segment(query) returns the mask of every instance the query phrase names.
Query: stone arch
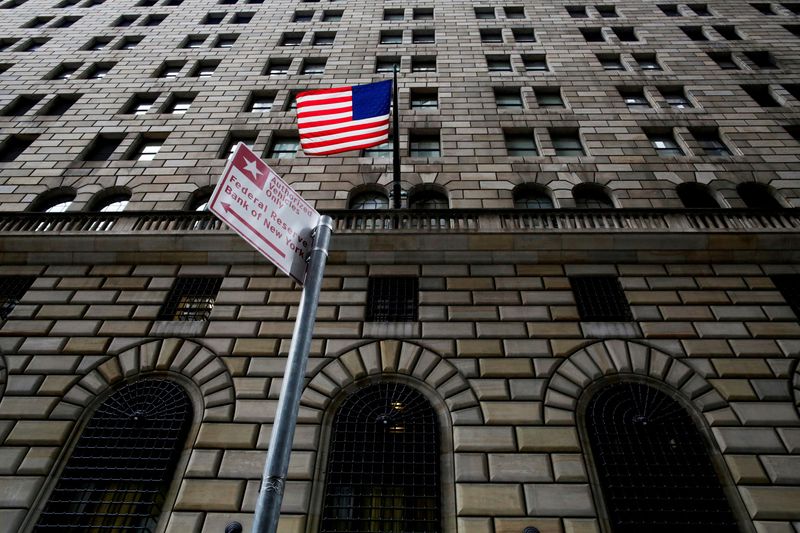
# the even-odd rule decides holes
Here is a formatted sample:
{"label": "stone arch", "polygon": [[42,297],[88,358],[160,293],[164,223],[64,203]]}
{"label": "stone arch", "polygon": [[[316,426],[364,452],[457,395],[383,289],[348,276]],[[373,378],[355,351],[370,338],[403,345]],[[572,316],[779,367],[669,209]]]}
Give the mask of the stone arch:
{"label": "stone arch", "polygon": [[607,340],[588,345],[577,351],[563,361],[556,369],[547,386],[544,405],[546,423],[575,423],[578,400],[585,388],[598,379],[608,376],[622,374],[643,376],[665,384],[679,393],[703,414],[720,409],[729,409],[727,403],[708,381],[679,359],[645,345],[621,340]]}
{"label": "stone arch", "polygon": [[203,404],[202,421],[222,421],[231,420],[234,412],[234,389],[231,375],[221,358],[202,345],[185,339],[168,338],[148,342],[129,348],[118,354],[101,360],[68,390],[54,410],[52,416],[58,419],[77,420],[97,395],[120,381],[151,373],[167,372],[182,376],[195,384],[202,394]]}
{"label": "stone arch", "polygon": [[452,363],[426,348],[409,342],[394,340],[384,340],[367,343],[351,349],[332,359],[312,376],[301,398],[301,405],[315,414],[321,420],[324,412],[341,390],[358,380],[371,376],[409,376],[426,384],[439,394],[449,409],[453,425],[483,423],[483,416],[476,396],[466,379]]}

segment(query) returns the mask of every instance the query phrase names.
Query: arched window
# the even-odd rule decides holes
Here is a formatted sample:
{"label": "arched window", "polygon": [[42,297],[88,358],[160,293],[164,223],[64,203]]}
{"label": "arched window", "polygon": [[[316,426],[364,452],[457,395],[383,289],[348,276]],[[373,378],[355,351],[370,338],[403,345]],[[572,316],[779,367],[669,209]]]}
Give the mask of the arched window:
{"label": "arched window", "polygon": [[96,212],[121,212],[125,210],[130,200],[131,194],[126,190],[115,190],[113,191],[105,191],[101,193],[91,202],[89,211]]}
{"label": "arched window", "polygon": [[191,402],[182,388],[174,382],[161,379],[148,379],[126,385],[104,401],[90,419],[75,448],[35,527],[35,532],[100,531],[151,533],[155,531],[160,512],[192,419]]}
{"label": "arched window", "polygon": [[719,203],[715,200],[707,186],[699,183],[683,183],[677,186],[676,191],[685,208],[719,208]]}
{"label": "arched window", "polygon": [[449,206],[448,198],[441,192],[434,190],[423,190],[414,193],[411,197],[409,205],[411,209],[447,209]]}
{"label": "arched window", "polygon": [[594,184],[581,184],[573,187],[573,196],[576,207],[588,209],[606,209],[613,208],[614,206],[604,187]]}
{"label": "arched window", "polygon": [[738,533],[739,529],[710,458],[706,443],[688,412],[673,399],[657,389],[642,383],[623,382],[609,385],[597,392],[588,404],[586,415],[586,427],[612,533]]}
{"label": "arched window", "polygon": [[187,205],[188,210],[193,211],[206,211],[211,197],[212,189],[207,187],[204,187],[194,192]]}
{"label": "arched window", "polygon": [[356,195],[351,199],[349,208],[355,210],[366,210],[387,209],[389,205],[388,197],[383,193],[376,191],[365,191]]}
{"label": "arched window", "polygon": [[781,209],[782,205],[778,201],[770,190],[769,187],[763,184],[754,182],[746,182],[737,186],[737,192],[748,208],[755,209]]}
{"label": "arched window", "polygon": [[66,211],[71,205],[74,200],[76,195],[75,191],[69,188],[58,189],[47,191],[38,197],[31,206],[30,210],[34,212],[58,213]]}
{"label": "arched window", "polygon": [[529,185],[523,185],[515,189],[514,194],[514,207],[518,209],[551,209],[555,207],[550,196],[541,186]]}
{"label": "arched window", "polygon": [[321,532],[380,533],[431,533],[441,531],[439,465],[439,441],[437,420],[431,405],[419,392],[403,384],[382,382],[365,387],[348,397],[339,408],[333,422],[322,517]]}

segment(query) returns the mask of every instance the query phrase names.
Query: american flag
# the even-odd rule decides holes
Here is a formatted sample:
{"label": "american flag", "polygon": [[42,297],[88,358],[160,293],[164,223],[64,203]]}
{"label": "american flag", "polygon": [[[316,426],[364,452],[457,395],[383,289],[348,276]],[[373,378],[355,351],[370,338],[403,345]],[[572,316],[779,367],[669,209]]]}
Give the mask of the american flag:
{"label": "american flag", "polygon": [[392,81],[387,80],[365,85],[307,91],[297,94],[297,109],[300,143],[305,154],[315,156],[332,154],[379,145],[388,141]]}

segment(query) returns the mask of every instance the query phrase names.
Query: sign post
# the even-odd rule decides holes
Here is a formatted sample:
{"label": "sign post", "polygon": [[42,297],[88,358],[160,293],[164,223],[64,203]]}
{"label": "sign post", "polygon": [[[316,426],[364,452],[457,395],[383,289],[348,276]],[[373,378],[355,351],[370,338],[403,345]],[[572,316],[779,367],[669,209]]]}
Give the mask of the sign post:
{"label": "sign post", "polygon": [[259,494],[256,504],[253,533],[276,533],[299,407],[322,281],[332,229],[331,217],[320,215],[254,153],[241,142],[233,153],[209,203],[209,209],[285,273],[304,286],[292,338]]}

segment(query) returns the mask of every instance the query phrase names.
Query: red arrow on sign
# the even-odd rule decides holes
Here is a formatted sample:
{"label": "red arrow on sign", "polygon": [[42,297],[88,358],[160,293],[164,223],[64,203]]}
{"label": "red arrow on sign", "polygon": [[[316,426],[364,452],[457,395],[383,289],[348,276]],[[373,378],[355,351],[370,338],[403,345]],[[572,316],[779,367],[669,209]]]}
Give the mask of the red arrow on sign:
{"label": "red arrow on sign", "polygon": [[223,207],[226,212],[231,214],[254,233],[257,237],[269,246],[283,258],[285,258],[285,253],[274,245],[273,243],[266,239],[231,207],[229,203],[221,202]]}

